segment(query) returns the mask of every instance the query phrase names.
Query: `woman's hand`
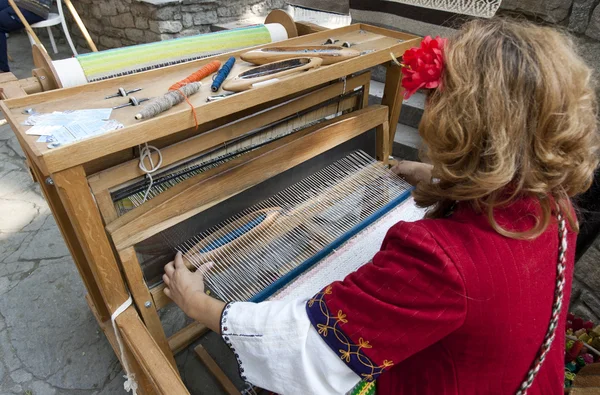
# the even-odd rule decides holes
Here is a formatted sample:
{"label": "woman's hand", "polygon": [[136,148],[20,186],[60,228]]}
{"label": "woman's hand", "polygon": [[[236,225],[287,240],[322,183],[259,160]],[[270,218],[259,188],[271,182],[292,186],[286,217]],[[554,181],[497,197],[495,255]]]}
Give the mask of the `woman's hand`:
{"label": "woman's hand", "polygon": [[219,327],[220,315],[224,307],[224,303],[208,296],[205,292],[204,279],[204,274],[213,267],[211,262],[206,264],[193,273],[184,265],[182,254],[178,251],[174,260],[166,265],[163,280],[166,286],[164,290],[165,295],[172,299],[184,312],[188,316],[204,324],[214,331],[219,332]]}
{"label": "woman's hand", "polygon": [[432,172],[433,166],[429,164],[419,162],[409,161],[401,161],[392,167],[392,171],[404,179],[412,185],[415,186],[420,182],[425,182],[429,183],[432,179]]}

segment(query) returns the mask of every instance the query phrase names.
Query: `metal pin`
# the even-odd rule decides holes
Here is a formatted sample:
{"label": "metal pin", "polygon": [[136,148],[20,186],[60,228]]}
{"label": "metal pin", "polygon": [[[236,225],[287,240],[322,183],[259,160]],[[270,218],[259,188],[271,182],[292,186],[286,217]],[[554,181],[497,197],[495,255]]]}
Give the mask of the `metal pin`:
{"label": "metal pin", "polygon": [[343,46],[341,47],[350,48],[353,44],[349,42],[345,42],[341,45]]}
{"label": "metal pin", "polygon": [[137,88],[127,91],[123,90],[125,89],[121,87],[119,89],[118,87],[118,92],[115,94],[105,97],[105,99],[108,99],[116,97],[125,97],[129,95],[131,93],[137,92],[142,90],[142,88]]}
{"label": "metal pin", "polygon": [[152,305],[151,301],[146,301],[144,304],[145,308],[150,308]]}
{"label": "metal pin", "polygon": [[206,101],[209,102],[211,102],[223,99],[227,97],[235,94],[235,92],[231,92],[233,93],[227,93],[218,95],[208,96]]}
{"label": "metal pin", "polygon": [[32,108],[28,108],[24,110],[21,112],[24,114],[32,114],[34,113],[34,109]]}
{"label": "metal pin", "polygon": [[334,44],[339,41],[339,40],[331,38],[328,38],[323,44],[323,45]]}
{"label": "metal pin", "polygon": [[129,102],[128,103],[113,107],[113,109],[117,109],[126,107],[131,106],[138,106],[142,103],[149,100],[148,98],[140,99],[138,99],[132,96],[132,97],[129,98]]}

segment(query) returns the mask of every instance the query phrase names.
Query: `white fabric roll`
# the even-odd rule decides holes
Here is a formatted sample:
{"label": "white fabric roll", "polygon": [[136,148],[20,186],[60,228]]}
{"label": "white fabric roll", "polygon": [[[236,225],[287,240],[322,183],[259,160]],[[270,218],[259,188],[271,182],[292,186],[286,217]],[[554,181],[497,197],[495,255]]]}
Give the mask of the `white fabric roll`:
{"label": "white fabric roll", "polygon": [[66,88],[85,84],[88,82],[85,75],[83,70],[79,62],[76,58],[68,58],[62,60],[52,61],[53,65],[58,75],[58,77],[64,88]]}
{"label": "white fabric roll", "polygon": [[280,24],[276,23],[271,23],[273,24],[265,24],[264,26],[268,29],[271,36],[271,41],[274,42],[280,41],[288,39],[288,35],[286,30],[284,26]]}

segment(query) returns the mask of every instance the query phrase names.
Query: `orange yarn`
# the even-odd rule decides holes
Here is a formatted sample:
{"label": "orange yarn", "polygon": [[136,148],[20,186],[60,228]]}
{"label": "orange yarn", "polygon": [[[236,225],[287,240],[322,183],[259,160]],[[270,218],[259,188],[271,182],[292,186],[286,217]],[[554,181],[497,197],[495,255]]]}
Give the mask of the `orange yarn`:
{"label": "orange yarn", "polygon": [[168,91],[177,90],[183,86],[193,82],[199,81],[211,74],[217,71],[221,65],[221,61],[215,60],[209,63],[198,70],[186,78],[173,85],[169,89]]}
{"label": "orange yarn", "polygon": [[169,88],[169,91],[173,91],[176,90],[180,93],[191,108],[194,118],[195,124],[195,128],[198,129],[198,124],[196,111],[193,105],[185,95],[180,89],[181,87],[190,83],[199,81],[211,74],[217,71],[221,67],[221,62],[217,60],[212,61],[184,79],[176,83]]}
{"label": "orange yarn", "polygon": [[198,123],[196,110],[195,109],[193,105],[189,100],[187,96],[179,89],[176,89],[183,97],[188,104],[191,108],[195,123],[195,129],[197,130],[199,125]]}

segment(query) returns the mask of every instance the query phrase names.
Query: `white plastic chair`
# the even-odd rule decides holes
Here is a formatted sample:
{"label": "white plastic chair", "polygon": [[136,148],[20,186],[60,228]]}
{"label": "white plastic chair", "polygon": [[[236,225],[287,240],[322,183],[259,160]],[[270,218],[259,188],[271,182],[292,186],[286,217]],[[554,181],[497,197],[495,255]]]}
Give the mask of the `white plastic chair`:
{"label": "white plastic chair", "polygon": [[[58,52],[54,38],[52,32],[51,27],[62,23],[62,26],[65,36],[74,55],[77,56],[78,54],[73,43],[67,27],[63,12],[61,0],[56,0],[58,12],[58,14],[54,13],[50,13],[47,19],[34,24],[29,25],[33,28],[47,28],[48,33],[54,53],[57,54]],[[33,46],[35,42],[32,37],[28,34],[30,42]]]}

